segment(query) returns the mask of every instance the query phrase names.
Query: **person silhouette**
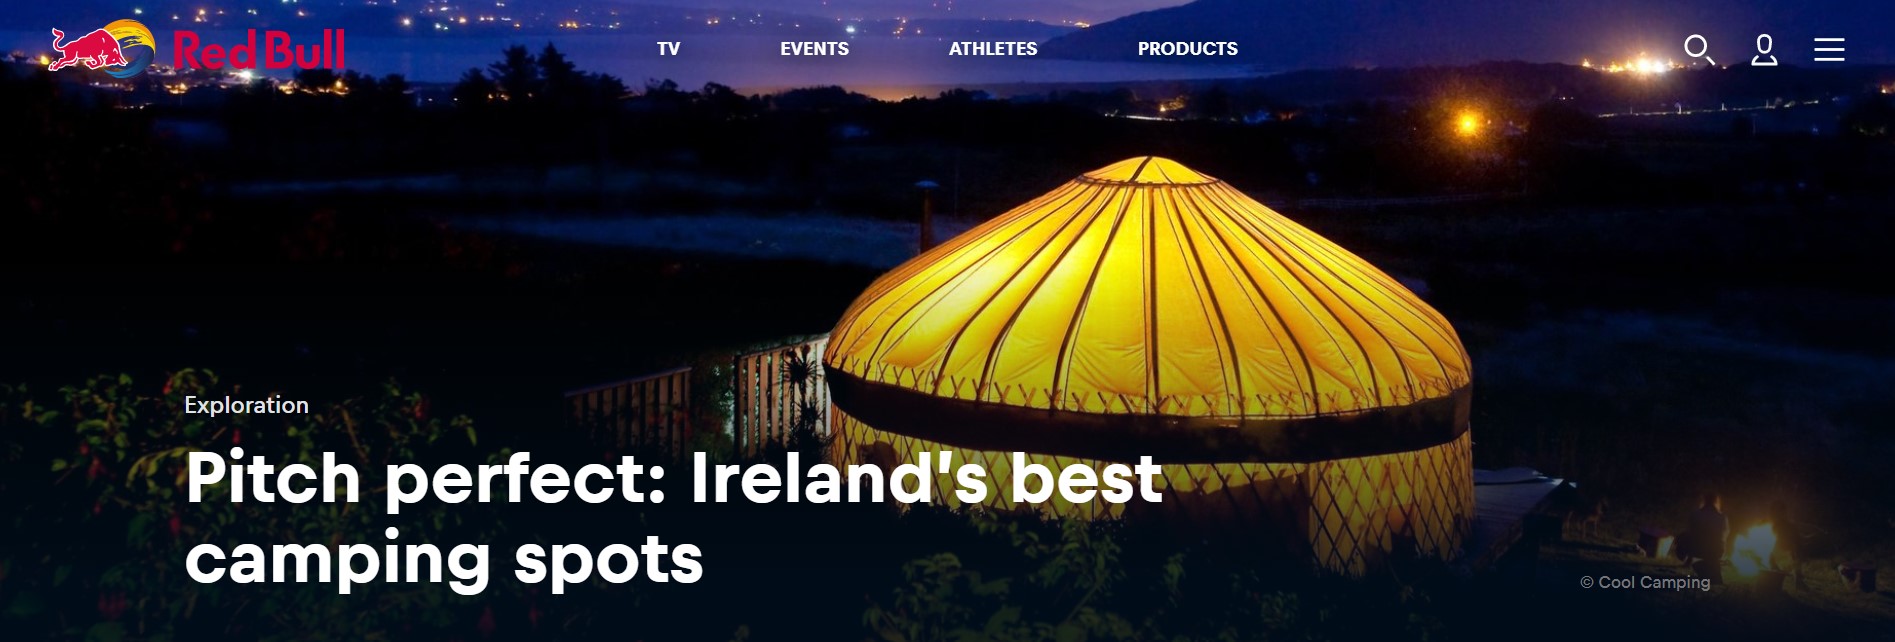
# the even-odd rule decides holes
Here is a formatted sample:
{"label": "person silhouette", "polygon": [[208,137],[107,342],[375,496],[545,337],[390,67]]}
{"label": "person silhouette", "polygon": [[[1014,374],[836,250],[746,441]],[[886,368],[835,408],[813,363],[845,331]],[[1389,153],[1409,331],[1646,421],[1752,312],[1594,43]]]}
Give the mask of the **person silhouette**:
{"label": "person silhouette", "polygon": [[1777,61],[1771,51],[1773,47],[1773,38],[1768,34],[1760,34],[1756,40],[1758,55],[1753,56],[1752,66],[1758,66],[1762,67],[1777,66]]}
{"label": "person silhouette", "polygon": [[1802,525],[1795,520],[1788,502],[1778,499],[1770,508],[1770,519],[1777,538],[1773,558],[1769,560],[1771,567],[1792,577],[1797,588],[1806,588],[1806,583],[1800,567],[1805,555],[1804,546],[1807,536]]}
{"label": "person silhouette", "polygon": [[1699,508],[1688,517],[1686,530],[1674,550],[1679,558],[1691,568],[1694,576],[1708,579],[1715,584],[1722,584],[1722,561],[1726,555],[1729,532],[1729,518],[1722,512],[1721,497],[1716,493],[1704,493]]}

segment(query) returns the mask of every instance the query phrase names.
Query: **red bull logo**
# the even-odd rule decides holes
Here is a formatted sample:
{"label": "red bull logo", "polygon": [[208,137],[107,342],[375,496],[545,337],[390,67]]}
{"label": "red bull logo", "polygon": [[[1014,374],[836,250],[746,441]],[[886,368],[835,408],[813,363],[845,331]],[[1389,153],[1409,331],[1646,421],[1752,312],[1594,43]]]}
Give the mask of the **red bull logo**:
{"label": "red bull logo", "polygon": [[272,30],[266,31],[260,49],[257,30],[249,29],[245,43],[227,45],[212,43],[204,44],[196,32],[182,30],[174,32],[173,53],[173,66],[179,69],[195,68],[216,69],[227,67],[239,69],[290,69],[343,68],[345,55],[345,34],[343,29],[323,29],[320,44],[295,44],[287,32]]}
{"label": "red bull logo", "polygon": [[118,20],[104,27],[70,39],[59,28],[50,29],[54,38],[53,47],[60,55],[59,59],[51,61],[48,68],[53,71],[76,65],[83,65],[86,69],[103,70],[116,78],[128,78],[144,71],[155,57],[155,44],[150,30],[136,20]]}

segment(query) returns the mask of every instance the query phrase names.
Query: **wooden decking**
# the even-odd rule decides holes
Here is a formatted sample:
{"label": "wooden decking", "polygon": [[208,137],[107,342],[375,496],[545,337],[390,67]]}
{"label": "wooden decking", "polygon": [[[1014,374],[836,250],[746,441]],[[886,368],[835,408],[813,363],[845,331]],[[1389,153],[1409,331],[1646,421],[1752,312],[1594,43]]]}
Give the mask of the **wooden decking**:
{"label": "wooden decking", "polygon": [[1522,535],[1524,522],[1528,515],[1545,506],[1554,492],[1564,483],[1564,479],[1548,477],[1530,469],[1514,468],[1498,471],[1477,470],[1475,474],[1475,515],[1473,532],[1467,544],[1464,560],[1476,571],[1489,569]]}

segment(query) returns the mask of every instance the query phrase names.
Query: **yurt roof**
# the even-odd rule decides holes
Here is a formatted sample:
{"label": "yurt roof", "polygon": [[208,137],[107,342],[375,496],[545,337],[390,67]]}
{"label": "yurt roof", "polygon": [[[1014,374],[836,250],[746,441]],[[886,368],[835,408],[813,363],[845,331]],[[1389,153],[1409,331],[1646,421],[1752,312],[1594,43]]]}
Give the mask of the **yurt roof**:
{"label": "yurt roof", "polygon": [[[1218,180],[1165,158],[1140,156],[1092,171],[908,261],[878,280],[854,302],[833,331],[824,360],[840,408],[883,429],[923,433],[949,443],[1072,451],[1075,440],[1195,434],[1194,445],[1180,445],[1177,458],[1238,460],[1307,459],[1387,451],[1442,442],[1465,429],[1469,359],[1450,323],[1417,296],[1369,263]],[[1139,438],[1131,448],[1153,449],[1152,440]]]}

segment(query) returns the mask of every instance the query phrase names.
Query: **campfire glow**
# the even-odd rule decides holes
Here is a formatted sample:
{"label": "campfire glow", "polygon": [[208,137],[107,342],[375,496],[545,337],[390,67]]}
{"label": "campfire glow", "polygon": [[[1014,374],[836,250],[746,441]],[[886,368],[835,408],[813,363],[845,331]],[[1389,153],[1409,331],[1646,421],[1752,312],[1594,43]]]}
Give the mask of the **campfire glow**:
{"label": "campfire glow", "polygon": [[1741,576],[1753,576],[1770,567],[1770,562],[1777,539],[1771,524],[1766,521],[1736,535],[1730,557],[1733,567]]}

